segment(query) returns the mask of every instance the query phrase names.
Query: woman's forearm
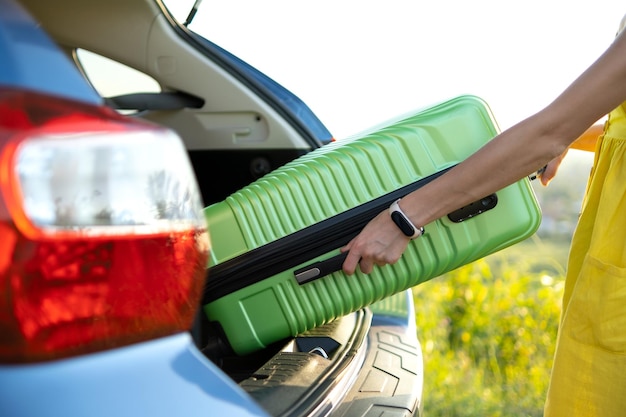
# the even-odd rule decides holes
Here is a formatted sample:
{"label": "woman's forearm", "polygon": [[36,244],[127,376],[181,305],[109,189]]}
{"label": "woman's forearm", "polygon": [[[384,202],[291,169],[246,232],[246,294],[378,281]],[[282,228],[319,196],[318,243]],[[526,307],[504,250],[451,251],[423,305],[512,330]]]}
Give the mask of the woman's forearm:
{"label": "woman's forearm", "polygon": [[403,198],[402,203],[403,210],[417,225],[425,225],[453,211],[499,190],[538,170],[567,149],[567,140],[559,137],[562,133],[557,129],[552,129],[550,123],[544,123],[537,119],[545,116],[538,114],[522,122],[499,135],[470,157],[436,180]]}
{"label": "woman's forearm", "polygon": [[599,59],[546,108],[503,132],[474,154],[441,177],[403,198],[402,208],[415,224],[425,225],[463,206],[501,189],[532,173],[563,153],[595,122],[626,99],[626,36],[623,32]]}

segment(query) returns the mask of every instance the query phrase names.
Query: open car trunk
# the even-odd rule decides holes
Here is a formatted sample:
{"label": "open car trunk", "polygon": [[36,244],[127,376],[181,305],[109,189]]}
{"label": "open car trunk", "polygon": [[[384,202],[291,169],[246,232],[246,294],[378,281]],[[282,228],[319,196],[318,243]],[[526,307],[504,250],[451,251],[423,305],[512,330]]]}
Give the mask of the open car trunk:
{"label": "open car trunk", "polygon": [[277,342],[263,350],[244,356],[230,354],[219,346],[217,330],[202,317],[202,325],[197,326],[197,339],[203,352],[258,402],[271,416],[313,416],[320,415],[353,416],[379,415],[385,412],[399,416],[419,415],[423,380],[421,350],[412,321],[412,294],[407,291],[299,335]]}

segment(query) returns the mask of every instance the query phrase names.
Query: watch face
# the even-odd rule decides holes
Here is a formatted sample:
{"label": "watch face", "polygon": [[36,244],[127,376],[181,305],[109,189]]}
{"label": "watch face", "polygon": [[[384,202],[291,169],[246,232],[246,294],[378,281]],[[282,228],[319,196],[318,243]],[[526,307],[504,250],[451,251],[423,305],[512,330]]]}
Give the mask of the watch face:
{"label": "watch face", "polygon": [[391,217],[394,222],[406,236],[411,237],[415,235],[415,230],[411,223],[399,212],[395,211],[391,213]]}

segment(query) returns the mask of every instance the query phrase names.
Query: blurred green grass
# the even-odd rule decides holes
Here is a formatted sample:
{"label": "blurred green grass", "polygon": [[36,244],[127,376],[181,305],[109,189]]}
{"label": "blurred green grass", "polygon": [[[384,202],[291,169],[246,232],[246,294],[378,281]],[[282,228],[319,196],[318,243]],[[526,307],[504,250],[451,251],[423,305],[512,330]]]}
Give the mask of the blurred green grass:
{"label": "blurred green grass", "polygon": [[426,417],[449,416],[542,416],[545,396],[548,385],[561,306],[565,265],[569,240],[543,242],[537,235],[526,241],[413,288],[418,334],[423,348],[425,369],[424,392],[424,413]]}

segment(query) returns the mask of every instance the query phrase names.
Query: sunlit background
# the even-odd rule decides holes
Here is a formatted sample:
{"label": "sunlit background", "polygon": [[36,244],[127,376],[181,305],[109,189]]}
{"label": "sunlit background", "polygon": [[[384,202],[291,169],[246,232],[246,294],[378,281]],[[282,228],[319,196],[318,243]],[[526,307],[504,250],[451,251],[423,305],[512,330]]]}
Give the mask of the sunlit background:
{"label": "sunlit background", "polygon": [[[602,53],[612,40],[626,8],[623,0],[572,1],[568,0],[529,0],[521,2],[494,0],[451,0],[447,1],[399,0],[384,1],[342,0],[301,1],[279,0],[235,0],[219,2],[204,0],[190,28],[246,60],[294,92],[309,105],[337,138],[346,137],[399,114],[464,93],[479,95],[489,103],[501,128],[506,128],[546,105]],[[165,2],[181,21],[185,19],[194,1],[169,0]]]}

